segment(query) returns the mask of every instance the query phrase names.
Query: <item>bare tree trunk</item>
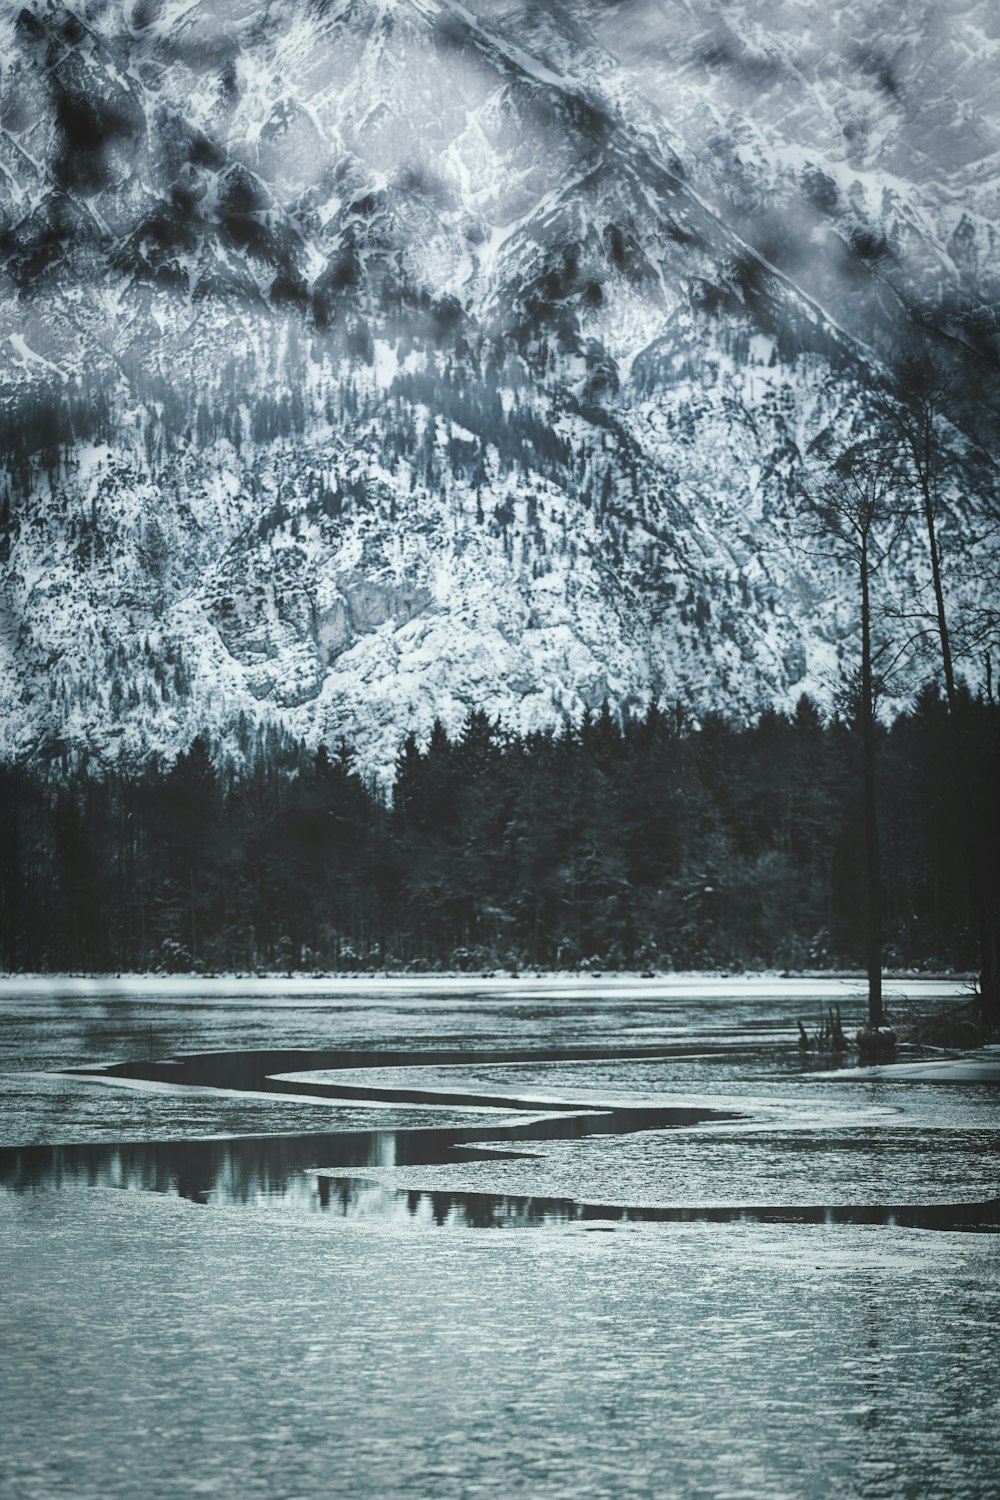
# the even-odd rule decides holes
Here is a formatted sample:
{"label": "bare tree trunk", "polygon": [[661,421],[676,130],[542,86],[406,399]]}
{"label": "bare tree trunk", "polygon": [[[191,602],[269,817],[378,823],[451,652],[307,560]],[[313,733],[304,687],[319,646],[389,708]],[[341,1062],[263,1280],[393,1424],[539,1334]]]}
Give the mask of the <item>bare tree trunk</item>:
{"label": "bare tree trunk", "polygon": [[984,868],[982,844],[977,827],[968,770],[960,701],[956,683],[941,573],[931,475],[933,433],[931,416],[925,413],[922,418],[923,431],[911,437],[911,450],[914,454],[921,493],[921,503],[930,552],[936,620],[954,753],[953,766],[958,789],[967,861],[976,919],[980,972],[980,1009],[983,1022],[994,1025],[1000,1016],[1000,987],[998,979],[997,933],[991,920],[986,893],[988,882]]}
{"label": "bare tree trunk", "polygon": [[865,850],[866,856],[866,961],[868,981],[868,1021],[871,1028],[879,1028],[884,1022],[882,994],[881,931],[881,873],[875,776],[875,728],[868,556],[866,537],[862,542],[860,557],[862,612],[861,719],[863,755]]}

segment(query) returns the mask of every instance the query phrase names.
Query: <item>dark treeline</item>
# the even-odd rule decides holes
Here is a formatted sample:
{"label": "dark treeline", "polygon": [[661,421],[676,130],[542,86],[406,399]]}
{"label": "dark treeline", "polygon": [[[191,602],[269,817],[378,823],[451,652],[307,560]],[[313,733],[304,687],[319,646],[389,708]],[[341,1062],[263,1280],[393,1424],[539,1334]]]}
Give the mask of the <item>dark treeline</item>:
{"label": "dark treeline", "polygon": [[[607,710],[559,733],[511,735],[474,710],[454,739],[437,726],[423,749],[410,737],[400,754],[391,798],[361,779],[347,747],[311,752],[278,731],[243,733],[239,764],[198,739],[169,766],[154,760],[136,772],[0,767],[0,961],[6,969],[483,968],[533,966],[630,968],[859,965],[865,956],[864,864],[856,730],[838,720],[827,723],[806,698],[791,718],[769,711],[747,727],[711,715],[692,728],[681,713],[656,710],[620,724]],[[885,962],[970,967],[977,961],[946,709],[933,688],[878,735]],[[980,833],[991,850],[1000,832],[1000,706],[970,698],[964,703]]]}

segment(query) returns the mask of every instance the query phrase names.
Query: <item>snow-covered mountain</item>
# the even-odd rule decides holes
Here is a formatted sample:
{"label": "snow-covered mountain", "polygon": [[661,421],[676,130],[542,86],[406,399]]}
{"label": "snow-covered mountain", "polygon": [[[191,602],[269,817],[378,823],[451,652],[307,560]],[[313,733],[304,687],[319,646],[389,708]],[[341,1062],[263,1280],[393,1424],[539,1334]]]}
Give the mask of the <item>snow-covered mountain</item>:
{"label": "snow-covered mountain", "polygon": [[[203,726],[235,743],[246,723],[277,721],[312,740],[347,735],[370,768],[388,776],[402,735],[480,706],[523,728],[547,726],[604,700],[635,707],[654,697],[744,710],[832,687],[851,654],[856,615],[850,581],[799,541],[792,517],[811,453],[866,430],[866,391],[877,371],[919,335],[941,365],[981,392],[997,371],[998,20],[985,0],[843,0],[801,27],[801,5],[744,0],[449,4],[447,0],[287,0],[265,7],[236,0],[38,1],[0,20],[0,435],[4,467],[0,673],[5,749],[39,755],[81,745],[101,755],[178,748]],[[914,594],[927,569],[917,533],[897,554],[892,585]],[[978,497],[956,495],[946,526],[956,538],[974,528]]]}

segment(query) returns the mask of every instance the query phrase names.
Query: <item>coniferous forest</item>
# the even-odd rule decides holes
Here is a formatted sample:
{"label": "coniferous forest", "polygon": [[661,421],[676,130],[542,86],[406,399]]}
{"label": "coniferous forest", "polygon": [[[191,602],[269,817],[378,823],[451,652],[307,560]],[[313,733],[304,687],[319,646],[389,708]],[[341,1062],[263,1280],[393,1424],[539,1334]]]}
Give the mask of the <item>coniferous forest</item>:
{"label": "coniferous forest", "polygon": [[[7,970],[516,969],[523,967],[631,969],[858,966],[864,958],[865,907],[859,734],[840,717],[827,722],[805,697],[791,717],[768,711],[750,725],[710,716],[692,725],[677,708],[619,721],[607,710],[563,731],[518,737],[474,710],[453,738],[437,725],[425,746],[406,740],[388,794],[357,774],[348,745],[310,751],[278,730],[241,727],[239,764],[200,737],[170,764],[154,759],[134,769],[1,768],[0,962]],[[947,709],[933,687],[908,712],[880,730],[878,751],[884,960],[888,966],[975,967],[976,943]],[[991,907],[997,903],[995,865],[987,855],[1000,844],[1000,705],[967,697],[962,710]]]}

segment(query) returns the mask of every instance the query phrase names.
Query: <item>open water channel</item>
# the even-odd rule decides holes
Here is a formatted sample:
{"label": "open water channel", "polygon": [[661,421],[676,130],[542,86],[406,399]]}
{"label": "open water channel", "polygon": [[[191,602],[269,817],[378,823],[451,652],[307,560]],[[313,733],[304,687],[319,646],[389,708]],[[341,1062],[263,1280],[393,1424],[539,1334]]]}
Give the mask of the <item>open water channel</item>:
{"label": "open water channel", "polygon": [[[1000,1120],[996,1057],[859,1071],[799,1053],[795,1020],[815,1026],[821,1005],[840,1003],[849,1033],[863,1012],[857,985],[848,981],[527,979],[503,981],[9,980],[0,984],[0,1253],[6,1273],[0,1311],[0,1490],[18,1498],[228,1495],[646,1497],[1000,1496]],[[890,1010],[953,1004],[962,987],[912,981],[890,987]]]}

